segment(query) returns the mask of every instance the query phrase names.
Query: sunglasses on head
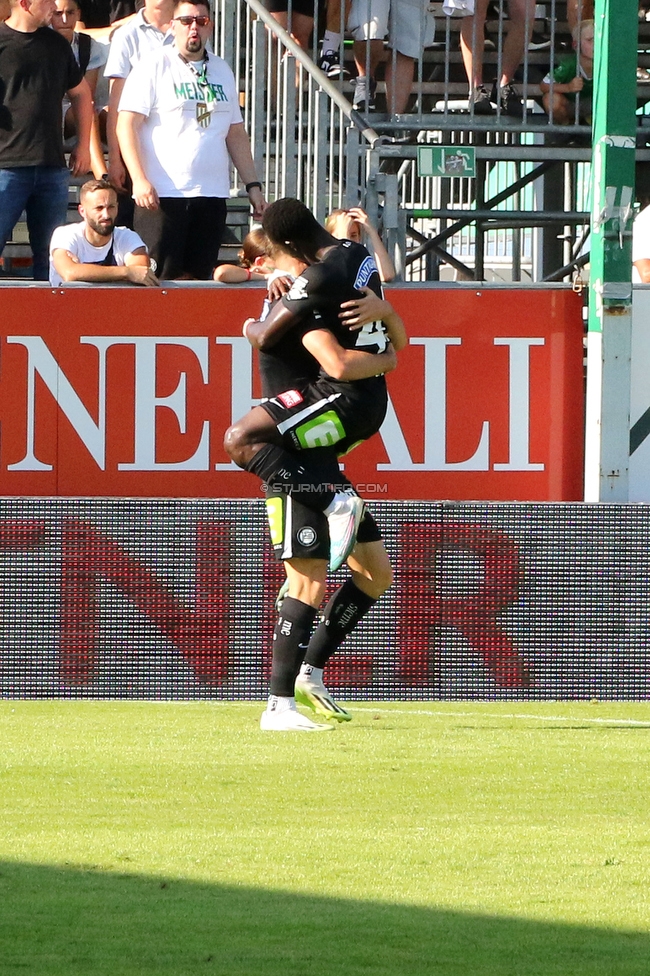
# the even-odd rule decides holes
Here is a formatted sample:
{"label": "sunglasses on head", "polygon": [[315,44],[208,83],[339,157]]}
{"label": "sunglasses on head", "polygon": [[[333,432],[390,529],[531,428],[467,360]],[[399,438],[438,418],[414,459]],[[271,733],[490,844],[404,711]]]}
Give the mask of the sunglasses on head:
{"label": "sunglasses on head", "polygon": [[184,26],[188,27],[195,23],[200,27],[206,26],[210,20],[209,16],[205,15],[188,15],[184,16],[180,16],[173,19],[179,22]]}

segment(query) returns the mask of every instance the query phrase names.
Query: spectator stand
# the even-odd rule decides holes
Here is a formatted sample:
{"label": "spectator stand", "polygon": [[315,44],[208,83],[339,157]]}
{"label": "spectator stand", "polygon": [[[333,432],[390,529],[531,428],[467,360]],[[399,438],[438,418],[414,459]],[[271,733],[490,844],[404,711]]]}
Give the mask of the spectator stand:
{"label": "spectator stand", "polygon": [[[572,47],[564,0],[552,0],[536,6],[532,40],[514,80],[525,107],[521,119],[512,118],[499,111],[485,117],[473,113],[468,103],[468,85],[459,49],[460,18],[447,18],[436,5],[436,41],[415,64],[411,111],[398,117],[386,114],[384,81],[378,71],[377,110],[352,123],[352,79],[323,84],[316,69],[317,47],[305,52],[290,45],[259,0],[222,0],[216,47],[238,72],[242,103],[256,158],[263,160],[268,199],[289,194],[303,198],[322,219],[330,209],[362,204],[382,231],[403,278],[413,281],[447,279],[529,281],[569,279],[587,259],[585,248],[589,232],[590,125],[560,126],[542,110],[539,82]],[[471,147],[476,155],[476,176],[431,178],[418,174],[418,151],[424,146]],[[506,3],[492,4],[487,21],[486,78],[499,72],[508,25]],[[649,60],[650,22],[639,20],[639,111],[650,100],[650,86],[642,75]],[[354,72],[349,38],[343,46],[344,62],[350,73]],[[313,45],[323,27],[315,8]],[[644,118],[640,116],[639,135],[644,138]],[[641,149],[638,158],[647,158],[647,149]],[[332,86],[343,101],[333,99]]]}
{"label": "spectator stand", "polygon": [[[409,113],[391,117],[386,111],[384,65],[378,69],[377,110],[361,117],[352,110],[353,77],[334,82],[319,73],[317,39],[323,32],[323,13],[315,4],[313,46],[308,52],[296,47],[258,0],[217,0],[215,49],[235,69],[244,116],[269,201],[286,194],[301,197],[322,220],[331,209],[362,204],[381,231],[402,278],[409,281],[446,280],[541,281],[570,280],[588,260],[591,131],[585,123],[559,127],[542,109],[539,82],[572,47],[565,0],[547,0],[536,5],[531,42],[515,77],[515,86],[525,105],[522,119],[511,118],[500,112],[479,116],[471,110],[459,43],[461,18],[446,16],[436,3],[436,40],[416,61]],[[650,160],[650,24],[640,12],[637,87],[639,160]],[[419,176],[418,153],[426,146],[468,148],[475,152],[475,176]],[[485,78],[490,79],[498,73],[508,26],[507,2],[493,0],[486,21]],[[248,200],[233,179],[226,237],[219,259],[232,263],[250,224]],[[4,252],[0,277],[28,276],[31,263],[23,216]],[[78,191],[83,179],[71,180],[68,220],[77,220]],[[355,72],[349,37],[342,46],[343,61],[351,76]]]}

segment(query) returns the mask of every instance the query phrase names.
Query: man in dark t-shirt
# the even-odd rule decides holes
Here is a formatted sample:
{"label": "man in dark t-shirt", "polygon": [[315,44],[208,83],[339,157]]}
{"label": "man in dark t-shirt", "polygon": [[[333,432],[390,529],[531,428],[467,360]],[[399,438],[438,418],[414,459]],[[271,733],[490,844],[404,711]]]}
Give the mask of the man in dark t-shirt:
{"label": "man in dark t-shirt", "polygon": [[62,105],[64,94],[68,94],[75,114],[78,142],[70,157],[70,167],[74,175],[85,174],[90,168],[90,132],[92,120],[92,100],[87,82],[83,78],[69,43],[49,27],[55,7],[54,0],[33,0],[23,5],[20,0],[11,0],[11,13],[6,22],[0,24],[0,255],[23,210],[26,214],[30,242],[34,256],[33,271],[35,280],[47,280],[49,241],[54,228],[65,222],[68,199],[68,176],[62,142]]}

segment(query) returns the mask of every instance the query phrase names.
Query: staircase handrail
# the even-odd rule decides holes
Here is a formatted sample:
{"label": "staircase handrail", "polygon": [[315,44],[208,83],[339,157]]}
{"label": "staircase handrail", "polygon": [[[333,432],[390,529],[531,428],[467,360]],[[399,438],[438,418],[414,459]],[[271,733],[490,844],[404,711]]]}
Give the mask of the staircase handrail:
{"label": "staircase handrail", "polygon": [[246,4],[265,25],[290,52],[303,67],[311,77],[323,90],[357,129],[372,148],[387,141],[386,136],[381,136],[369,125],[361,114],[352,105],[339,89],[314,62],[309,55],[294,39],[285,29],[280,26],[259,0],[245,0]]}

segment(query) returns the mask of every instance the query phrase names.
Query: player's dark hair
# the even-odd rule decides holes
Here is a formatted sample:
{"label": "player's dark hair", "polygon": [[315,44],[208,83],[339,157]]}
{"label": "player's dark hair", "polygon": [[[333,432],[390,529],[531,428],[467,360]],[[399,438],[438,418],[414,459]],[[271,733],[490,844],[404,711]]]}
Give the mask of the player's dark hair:
{"label": "player's dark hair", "polygon": [[307,264],[313,264],[317,259],[317,253],[319,249],[338,243],[332,236],[316,219],[309,209],[299,200],[292,198],[283,198],[271,204],[264,213],[262,220],[263,227],[270,241],[285,248],[292,256]]}

